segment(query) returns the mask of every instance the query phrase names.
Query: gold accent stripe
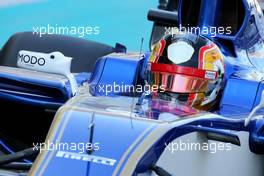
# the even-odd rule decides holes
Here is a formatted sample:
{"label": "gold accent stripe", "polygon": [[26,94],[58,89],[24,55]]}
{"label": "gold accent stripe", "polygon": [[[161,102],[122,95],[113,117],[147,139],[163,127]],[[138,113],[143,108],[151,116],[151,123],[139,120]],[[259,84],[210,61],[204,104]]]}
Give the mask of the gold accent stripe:
{"label": "gold accent stripe", "polygon": [[[59,134],[58,139],[57,137],[58,141],[57,139],[56,142],[60,142],[66,127],[71,116],[72,112],[72,110],[65,118],[65,122],[64,120],[63,125]],[[46,161],[43,165],[39,173],[40,176],[43,175],[44,172],[50,161],[53,157],[55,153],[55,150],[52,150],[49,155]]]}
{"label": "gold accent stripe", "polygon": [[113,176],[116,176],[125,159],[131,151],[142,139],[147,133],[148,131],[149,133],[149,130],[153,128],[154,125],[152,125],[150,126],[142,132],[140,136],[138,136],[138,137],[126,151],[121,158],[114,172],[113,171]]}
{"label": "gold accent stripe", "polygon": [[149,149],[153,146],[155,142],[161,138],[168,130],[170,127],[171,126],[167,124],[165,125],[160,125],[152,131],[151,132],[143,141],[137,148],[134,152],[129,158],[122,171],[120,175],[132,175],[137,165],[140,160]]}
{"label": "gold accent stripe", "polygon": [[[65,117],[63,116],[65,112],[69,110],[70,108],[67,106],[62,106],[57,112],[57,113],[55,116],[47,136],[46,139],[46,143],[47,143],[49,139],[49,141],[53,141],[55,137],[55,135],[60,124],[63,118],[67,118],[69,116]],[[29,172],[29,176],[35,176],[37,171],[39,168],[44,159],[46,158],[49,153],[48,151],[44,151],[44,152],[39,154],[32,167]],[[71,105],[75,103],[81,99],[81,97],[77,97],[75,98],[70,100],[67,104]],[[65,122],[62,123],[65,124]],[[61,130],[63,130],[62,128]]]}

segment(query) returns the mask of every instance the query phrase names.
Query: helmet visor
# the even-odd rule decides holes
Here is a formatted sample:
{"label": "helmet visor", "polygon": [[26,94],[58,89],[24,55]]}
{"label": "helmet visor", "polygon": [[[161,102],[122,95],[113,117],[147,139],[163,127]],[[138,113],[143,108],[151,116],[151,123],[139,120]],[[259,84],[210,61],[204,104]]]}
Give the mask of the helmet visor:
{"label": "helmet visor", "polygon": [[213,80],[217,80],[217,72],[185,67],[173,65],[161,64],[153,64],[152,62],[149,74],[148,83],[151,85],[155,85],[159,87],[161,92],[162,91],[180,93],[199,93],[206,92],[208,88],[208,87],[212,82]]}

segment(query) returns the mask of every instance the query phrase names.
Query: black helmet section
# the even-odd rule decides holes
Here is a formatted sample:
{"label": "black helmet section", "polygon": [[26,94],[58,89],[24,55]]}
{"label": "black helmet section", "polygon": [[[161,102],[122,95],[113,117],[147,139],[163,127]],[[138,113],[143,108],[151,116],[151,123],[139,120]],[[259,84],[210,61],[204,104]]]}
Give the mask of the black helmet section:
{"label": "black helmet section", "polygon": [[204,37],[193,34],[178,34],[176,35],[169,35],[164,38],[165,42],[166,40],[166,45],[160,58],[157,63],[164,64],[176,64],[169,60],[168,57],[168,47],[172,44],[181,41],[188,43],[194,50],[192,57],[188,61],[180,63],[177,63],[177,65],[182,66],[196,68],[198,68],[199,64],[197,57],[198,59],[199,57],[199,52],[202,47],[210,43],[210,41]]}
{"label": "black helmet section", "polygon": [[98,58],[114,52],[115,52],[115,48],[107,45],[91,41],[78,38],[68,37],[70,36],[54,35],[44,35],[41,37],[37,35],[33,34],[33,32],[22,32],[16,34],[12,36],[4,46],[1,51],[0,56],[0,66],[17,67],[17,56],[20,50],[25,50],[37,52],[50,53],[56,51],[62,52],[65,56],[74,58],[73,59],[71,68],[71,72],[75,73],[86,72],[91,72],[95,63]]}

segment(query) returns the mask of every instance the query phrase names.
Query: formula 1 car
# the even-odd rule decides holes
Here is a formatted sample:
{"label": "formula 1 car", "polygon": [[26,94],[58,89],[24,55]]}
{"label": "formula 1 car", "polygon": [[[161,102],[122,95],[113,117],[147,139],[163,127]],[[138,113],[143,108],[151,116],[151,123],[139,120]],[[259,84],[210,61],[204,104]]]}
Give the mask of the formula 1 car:
{"label": "formula 1 car", "polygon": [[[264,55],[263,44],[263,14],[256,0],[235,0],[231,2],[226,0],[170,0],[160,1],[159,10],[149,10],[148,19],[154,23],[150,44],[151,49],[167,32],[172,33],[176,28],[185,27],[217,27],[230,28],[232,33],[228,35],[203,31],[201,34],[218,44],[225,57],[226,75],[226,83],[218,107],[212,112],[201,111],[177,102],[169,102],[160,99],[146,100],[144,94],[138,94],[130,90],[131,86],[144,85],[144,76],[150,52],[127,53],[125,47],[118,43],[115,47],[88,41],[61,36],[49,35],[40,38],[29,32],[13,35],[0,52],[0,88],[1,112],[3,119],[0,125],[0,146],[2,155],[0,157],[0,175],[140,175],[213,175],[249,175],[262,176],[264,172],[264,121],[262,108],[264,107],[263,64]],[[116,92],[115,85],[123,85]],[[184,150],[180,149],[184,144]]]}

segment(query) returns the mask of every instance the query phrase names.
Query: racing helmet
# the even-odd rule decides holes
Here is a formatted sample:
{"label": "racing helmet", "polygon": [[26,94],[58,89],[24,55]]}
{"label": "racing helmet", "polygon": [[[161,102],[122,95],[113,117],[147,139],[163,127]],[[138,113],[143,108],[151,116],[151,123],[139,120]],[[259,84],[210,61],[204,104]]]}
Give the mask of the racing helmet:
{"label": "racing helmet", "polygon": [[147,72],[146,81],[149,86],[156,87],[157,91],[152,93],[153,98],[159,98],[169,101],[177,101],[186,103],[189,105],[201,110],[209,110],[215,105],[217,101],[223,86],[225,69],[224,64],[223,56],[220,50],[216,44],[205,37],[194,34],[188,34],[178,33],[180,34],[166,36],[155,45],[149,58]]}

